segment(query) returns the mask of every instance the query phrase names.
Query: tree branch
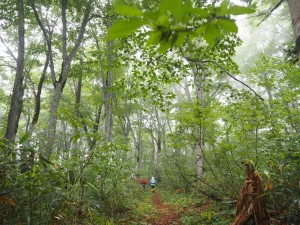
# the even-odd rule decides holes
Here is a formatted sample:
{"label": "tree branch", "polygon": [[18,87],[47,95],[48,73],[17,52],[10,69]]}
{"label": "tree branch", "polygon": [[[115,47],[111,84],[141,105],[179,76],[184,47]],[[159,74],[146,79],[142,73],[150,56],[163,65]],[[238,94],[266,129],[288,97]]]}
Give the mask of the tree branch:
{"label": "tree branch", "polygon": [[267,14],[265,17],[266,18],[264,18],[259,22],[257,26],[258,26],[268,18],[272,13],[274,11],[282,4],[284,0],[280,0]]}
{"label": "tree branch", "polygon": [[263,102],[264,102],[264,99],[259,95],[248,85],[238,79],[228,72],[223,66],[216,62],[211,60],[204,60],[196,59],[185,56],[182,50],[182,48],[180,48],[180,51],[183,57],[184,58],[188,61],[192,62],[207,63],[212,63],[216,65],[220,68],[229,76],[233,79],[237,81],[248,88],[249,89]]}
{"label": "tree branch", "polygon": [[50,67],[52,83],[55,84],[56,79],[55,74],[54,62],[52,49],[51,36],[53,31],[50,31],[49,29],[49,36],[48,34],[43,23],[42,22],[39,16],[35,6],[35,0],[31,0],[30,2],[32,10],[34,11],[34,14],[38,24],[41,29],[43,33],[44,38],[46,42],[49,56],[50,63]]}
{"label": "tree branch", "polygon": [[13,53],[10,49],[6,44],[0,35],[0,39],[2,43],[6,48],[10,56],[17,62],[17,59]]}

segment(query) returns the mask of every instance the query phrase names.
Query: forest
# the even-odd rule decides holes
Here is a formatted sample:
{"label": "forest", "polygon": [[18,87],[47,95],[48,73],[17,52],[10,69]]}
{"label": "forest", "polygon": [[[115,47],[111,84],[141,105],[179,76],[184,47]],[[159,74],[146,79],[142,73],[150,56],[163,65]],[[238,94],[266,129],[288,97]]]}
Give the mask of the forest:
{"label": "forest", "polygon": [[196,225],[200,224],[229,225],[300,225],[300,4],[299,0],[11,0],[0,0],[0,212],[0,225],[120,225],[124,224],[143,225]]}

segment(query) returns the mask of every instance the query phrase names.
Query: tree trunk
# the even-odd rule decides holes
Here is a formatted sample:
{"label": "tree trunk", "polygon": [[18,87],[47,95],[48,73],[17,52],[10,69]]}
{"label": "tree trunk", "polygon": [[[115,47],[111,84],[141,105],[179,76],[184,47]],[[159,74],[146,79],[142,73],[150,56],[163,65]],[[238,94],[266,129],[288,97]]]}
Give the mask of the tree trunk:
{"label": "tree trunk", "polygon": [[293,30],[294,30],[295,41],[296,43],[297,55],[300,63],[300,1],[298,0],[288,0],[288,4],[291,17]]}
{"label": "tree trunk", "polygon": [[192,99],[189,88],[187,77],[185,77],[183,78],[184,82],[184,88],[188,102],[191,102],[192,100]]}
{"label": "tree trunk", "polygon": [[139,112],[138,117],[139,117],[139,121],[138,126],[136,130],[136,135],[132,127],[131,122],[129,116],[127,118],[129,124],[129,128],[132,135],[135,149],[135,160],[136,164],[135,169],[137,171],[137,175],[138,174],[141,168],[141,160],[142,160],[141,156],[141,152],[142,138],[141,140],[142,134],[142,122],[141,112]]}
{"label": "tree trunk", "polygon": [[[197,129],[198,135],[198,139],[196,143],[195,144],[196,164],[196,175],[198,181],[202,178],[203,170],[203,165],[204,161],[203,152],[205,147],[204,138],[204,128],[201,122],[200,123],[198,130]],[[193,69],[194,78],[194,82],[196,90],[198,107],[202,107],[203,108],[205,107],[204,102],[203,89],[202,87],[204,82],[204,78],[203,74],[199,74],[199,71],[196,65]]]}
{"label": "tree trunk", "polygon": [[[72,61],[80,46],[82,42],[85,31],[86,26],[90,18],[89,17],[91,11],[91,7],[93,0],[89,0],[88,4],[86,5],[86,9],[77,38],[73,47],[67,56],[67,36],[66,34],[67,32],[66,15],[67,1],[65,0],[61,1],[62,11],[62,25],[63,29],[62,34],[62,56],[63,60],[60,74],[58,81],[52,76],[52,81],[54,86],[53,95],[50,105],[50,108],[47,131],[48,131],[47,137],[46,154],[49,157],[52,153],[52,149],[54,144],[55,138],[57,118],[57,113],[63,90],[68,77],[68,75]],[[47,50],[52,51],[52,48]]]}
{"label": "tree trunk", "polygon": [[18,28],[18,48],[17,67],[12,96],[10,104],[10,109],[8,115],[7,124],[4,138],[9,142],[13,142],[15,139],[17,133],[20,115],[22,110],[23,104],[23,97],[24,89],[23,84],[24,76],[23,72],[24,66],[25,41],[25,24],[24,5],[23,0],[17,0],[18,20],[19,21]]}
{"label": "tree trunk", "polygon": [[39,82],[38,87],[37,93],[36,94],[34,89],[33,91],[35,100],[35,105],[33,117],[30,125],[29,128],[28,132],[30,136],[31,136],[36,124],[37,124],[40,112],[41,102],[40,103],[41,97],[42,89],[44,81],[45,81],[47,69],[49,64],[49,57],[47,54],[45,65],[44,63],[44,68]]}
{"label": "tree trunk", "polygon": [[[162,130],[163,126],[162,125],[160,116],[157,108],[155,108],[155,113],[157,124],[157,128],[153,135],[152,136],[154,147],[153,157],[154,161],[155,169],[155,175],[160,181],[160,154],[162,147]],[[156,137],[154,136],[155,134],[156,132]]]}
{"label": "tree trunk", "polygon": [[112,126],[113,122],[112,115],[113,97],[113,93],[111,89],[112,87],[112,73],[109,71],[107,71],[106,76],[104,80],[104,98],[105,112],[104,131],[106,136],[106,140],[109,142],[112,142]]}

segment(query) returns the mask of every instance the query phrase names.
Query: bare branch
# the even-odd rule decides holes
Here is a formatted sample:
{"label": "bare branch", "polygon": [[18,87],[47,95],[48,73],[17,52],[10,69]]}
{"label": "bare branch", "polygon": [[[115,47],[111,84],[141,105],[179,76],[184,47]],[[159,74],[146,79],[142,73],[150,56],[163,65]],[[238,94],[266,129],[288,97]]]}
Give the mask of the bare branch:
{"label": "bare branch", "polygon": [[49,35],[47,32],[44,25],[41,20],[36,9],[35,4],[35,0],[32,0],[30,1],[31,7],[34,12],[35,17],[43,33],[44,38],[46,42],[49,56],[50,64],[51,76],[52,82],[54,85],[56,80],[55,76],[54,61],[53,57],[52,46],[51,39],[52,31],[49,31]]}
{"label": "bare branch", "polygon": [[272,13],[274,11],[282,4],[284,0],[280,0],[267,14],[258,24],[257,26],[258,26],[268,18]]}
{"label": "bare branch", "polygon": [[182,48],[180,48],[180,51],[183,57],[184,58],[188,61],[192,62],[207,63],[212,63],[216,65],[220,68],[229,76],[233,79],[237,81],[248,88],[249,89],[261,100],[262,100],[263,103],[264,101],[264,99],[259,95],[248,85],[238,79],[228,72],[223,66],[216,62],[211,60],[203,60],[191,58],[184,55]]}
{"label": "bare branch", "polygon": [[10,49],[6,44],[4,40],[3,40],[1,36],[0,35],[0,39],[2,43],[6,48],[10,56],[16,61],[17,61],[17,59],[14,55],[12,51]]}

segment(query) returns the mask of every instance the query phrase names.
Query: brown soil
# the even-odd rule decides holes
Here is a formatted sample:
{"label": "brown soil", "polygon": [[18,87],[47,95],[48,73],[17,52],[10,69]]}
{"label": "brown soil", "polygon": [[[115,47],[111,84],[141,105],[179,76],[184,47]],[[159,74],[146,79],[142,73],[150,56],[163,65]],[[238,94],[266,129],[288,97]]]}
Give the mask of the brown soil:
{"label": "brown soil", "polygon": [[152,199],[153,201],[154,207],[157,209],[158,213],[158,217],[149,219],[146,221],[152,225],[182,225],[182,223],[180,220],[180,209],[173,205],[166,204],[162,202],[161,203],[160,194],[158,193],[153,193]]}

